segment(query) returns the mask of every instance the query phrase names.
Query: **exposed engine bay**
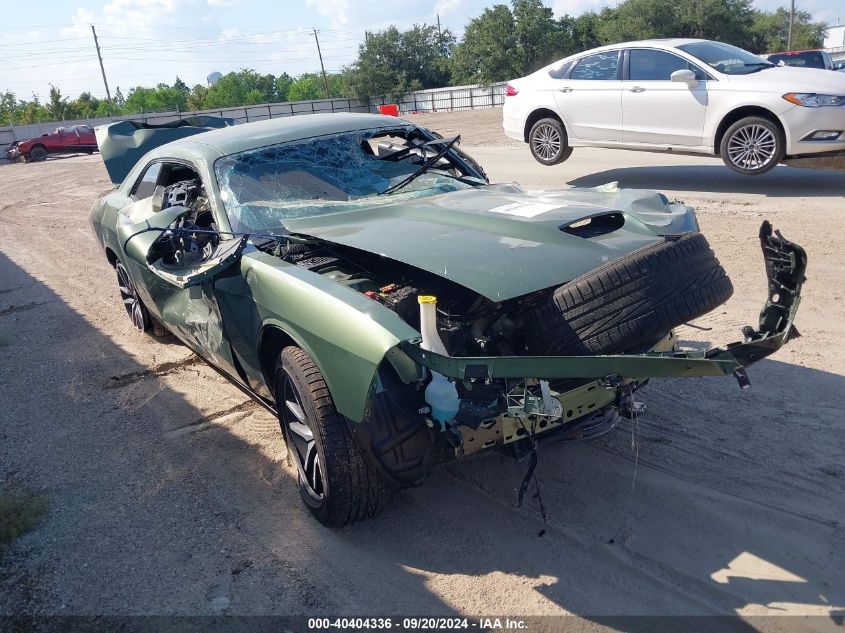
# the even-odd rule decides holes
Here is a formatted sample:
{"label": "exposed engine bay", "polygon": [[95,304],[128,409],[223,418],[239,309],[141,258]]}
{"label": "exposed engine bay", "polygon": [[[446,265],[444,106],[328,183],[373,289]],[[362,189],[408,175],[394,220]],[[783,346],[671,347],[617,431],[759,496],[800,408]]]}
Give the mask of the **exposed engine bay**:
{"label": "exposed engine bay", "polygon": [[425,271],[373,254],[333,244],[308,244],[290,243],[279,248],[277,254],[283,259],[358,291],[393,311],[415,329],[420,330],[419,296],[432,295],[437,297],[437,329],[450,356],[515,355],[524,352],[524,342],[521,332],[520,311],[534,299],[534,295],[499,303],[493,302],[466,288]]}

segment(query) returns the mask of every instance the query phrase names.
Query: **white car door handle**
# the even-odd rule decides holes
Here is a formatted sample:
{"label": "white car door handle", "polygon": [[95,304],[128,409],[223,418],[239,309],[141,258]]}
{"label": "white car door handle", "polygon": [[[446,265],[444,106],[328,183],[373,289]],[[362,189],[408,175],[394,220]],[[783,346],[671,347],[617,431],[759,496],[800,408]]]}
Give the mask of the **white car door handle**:
{"label": "white car door handle", "polygon": [[569,93],[573,91],[574,89],[570,87],[562,87],[564,88],[560,88],[559,90],[564,93]]}
{"label": "white car door handle", "polygon": [[644,92],[645,90],[645,88],[639,86],[635,86],[630,89],[631,92],[637,93]]}

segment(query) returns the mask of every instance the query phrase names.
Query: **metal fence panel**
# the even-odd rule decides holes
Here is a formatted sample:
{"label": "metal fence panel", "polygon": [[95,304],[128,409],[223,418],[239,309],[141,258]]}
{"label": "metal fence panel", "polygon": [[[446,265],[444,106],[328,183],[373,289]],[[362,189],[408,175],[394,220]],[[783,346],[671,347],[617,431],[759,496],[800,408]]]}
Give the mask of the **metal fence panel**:
{"label": "metal fence panel", "polygon": [[[341,98],[262,104],[189,112],[174,111],[52,122],[0,128],[0,161],[5,161],[5,150],[12,141],[33,138],[53,131],[60,126],[85,125],[96,126],[115,121],[130,119],[156,124],[162,124],[192,115],[213,115],[232,118],[241,123],[257,121],[281,117],[327,112],[378,112],[378,106],[394,102],[383,97],[373,97],[368,104],[349,98]],[[407,94],[395,102],[398,106],[401,114],[487,108],[501,106],[504,102],[504,82],[486,86],[474,85],[422,90]]]}

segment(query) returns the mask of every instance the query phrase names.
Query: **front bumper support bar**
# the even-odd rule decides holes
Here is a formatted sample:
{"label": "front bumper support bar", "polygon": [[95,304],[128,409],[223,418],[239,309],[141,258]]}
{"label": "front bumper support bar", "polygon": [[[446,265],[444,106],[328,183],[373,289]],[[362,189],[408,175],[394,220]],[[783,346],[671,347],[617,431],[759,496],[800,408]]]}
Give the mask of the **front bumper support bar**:
{"label": "front bumper support bar", "polygon": [[448,377],[461,380],[515,379],[528,377],[542,379],[620,377],[626,379],[641,379],[651,377],[690,377],[734,375],[743,389],[750,385],[744,367],[772,354],[798,334],[793,323],[800,301],[800,291],[805,278],[807,259],[804,248],[785,239],[766,220],[761,226],[759,234],[768,282],[768,298],[761,312],[757,330],[748,325],[742,329],[744,340],[704,351],[676,351],[635,355],[498,357],[448,357],[419,348],[418,340],[401,342],[401,349],[415,362]]}

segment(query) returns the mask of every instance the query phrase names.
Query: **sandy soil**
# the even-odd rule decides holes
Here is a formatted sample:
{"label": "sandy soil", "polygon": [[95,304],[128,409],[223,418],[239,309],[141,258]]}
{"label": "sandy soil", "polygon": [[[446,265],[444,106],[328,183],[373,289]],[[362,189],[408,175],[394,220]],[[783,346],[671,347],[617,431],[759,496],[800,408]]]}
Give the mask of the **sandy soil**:
{"label": "sandy soil", "polygon": [[[498,110],[414,117],[445,134],[456,131],[495,181],[517,181],[536,189],[619,181],[621,186],[658,189],[698,207],[700,222],[735,284],[735,297],[699,323],[710,331],[683,330],[682,339],[698,342],[737,340],[740,326],[755,322],[766,291],[756,232],[764,217],[809,251],[810,267],[797,325],[804,336],[749,371],[753,388],[742,393],[732,379],[656,380],[640,393],[650,408],[637,422],[589,444],[545,446],[538,471],[549,521],[545,536],[536,500],[516,509],[516,492],[526,466],[495,453],[438,468],[423,487],[400,493],[380,517],[332,532],[315,523],[299,501],[275,419],[177,343],[156,341],[133,331],[120,305],[112,272],[93,240],[86,218],[91,202],[110,187],[98,156],[81,156],[0,167],[0,482],[46,491],[52,504],[43,524],[0,561],[0,613],[125,614],[339,614],[427,613],[576,614],[591,629],[603,616],[626,614],[820,614],[828,617],[800,621],[802,628],[824,629],[845,612],[845,555],[843,551],[845,340],[842,267],[844,173],[779,168],[760,178],[734,176],[718,160],[579,148],[566,163],[550,169],[534,163],[526,147],[501,135]],[[778,628],[777,620],[755,621],[753,627]]]}

